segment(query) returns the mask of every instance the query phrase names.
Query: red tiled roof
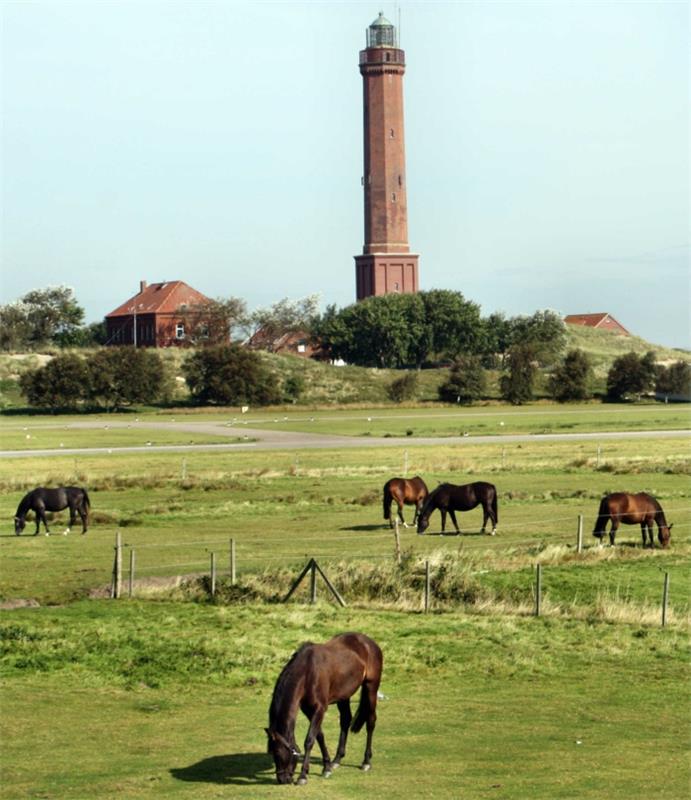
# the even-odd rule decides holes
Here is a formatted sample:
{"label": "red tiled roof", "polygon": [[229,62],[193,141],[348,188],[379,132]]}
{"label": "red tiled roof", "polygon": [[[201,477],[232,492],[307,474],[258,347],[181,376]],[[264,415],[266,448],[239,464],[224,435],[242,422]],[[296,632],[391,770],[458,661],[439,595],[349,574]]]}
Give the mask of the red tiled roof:
{"label": "red tiled roof", "polygon": [[208,298],[182,281],[171,281],[151,284],[127,300],[108,314],[105,318],[127,316],[133,313],[135,306],[138,314],[151,313],[173,313],[183,305],[189,306],[207,302]]}
{"label": "red tiled roof", "polygon": [[564,321],[567,324],[575,324],[590,327],[597,328],[607,322],[609,322],[626,333],[628,333],[627,329],[622,325],[613,317],[609,313],[603,313],[575,314],[565,316]]}

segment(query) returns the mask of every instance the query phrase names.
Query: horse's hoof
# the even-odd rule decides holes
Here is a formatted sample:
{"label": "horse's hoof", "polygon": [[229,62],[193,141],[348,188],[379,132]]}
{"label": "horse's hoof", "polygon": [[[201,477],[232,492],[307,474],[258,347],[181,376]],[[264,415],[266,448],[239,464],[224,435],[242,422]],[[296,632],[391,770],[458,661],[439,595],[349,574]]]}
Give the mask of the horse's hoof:
{"label": "horse's hoof", "polygon": [[300,777],[297,782],[297,785],[306,785],[307,781],[307,778],[305,777]]}
{"label": "horse's hoof", "polygon": [[371,769],[371,765],[368,763],[364,763],[363,765],[362,763],[361,770],[364,772],[368,771]]}
{"label": "horse's hoof", "polygon": [[332,770],[335,770],[339,768],[340,766],[340,762],[333,761],[331,767],[332,765]]}
{"label": "horse's hoof", "polygon": [[326,779],[330,777],[332,774],[332,770],[330,769],[328,770],[324,770],[322,774],[322,777]]}

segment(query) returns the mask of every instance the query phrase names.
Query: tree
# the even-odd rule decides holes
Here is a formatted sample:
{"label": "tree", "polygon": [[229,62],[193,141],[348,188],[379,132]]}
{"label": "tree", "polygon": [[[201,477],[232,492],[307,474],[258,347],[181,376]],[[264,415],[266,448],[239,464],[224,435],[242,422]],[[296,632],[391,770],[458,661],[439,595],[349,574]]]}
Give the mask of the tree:
{"label": "tree", "polygon": [[55,341],[56,336],[72,331],[83,324],[84,312],[75,299],[73,289],[64,286],[33,290],[24,295],[22,301],[27,308],[27,316],[31,326],[30,343],[36,345],[40,345]]}
{"label": "tree", "polygon": [[515,405],[519,405],[532,399],[533,395],[533,385],[536,373],[536,368],[534,351],[530,345],[517,344],[511,347],[506,357],[507,371],[500,377],[500,387],[502,398]]}
{"label": "tree", "polygon": [[482,350],[484,334],[479,305],[467,300],[457,291],[438,289],[419,293],[424,305],[425,313],[427,354],[432,353],[438,358],[455,358],[460,354],[476,354]]}
{"label": "tree", "polygon": [[182,308],[177,311],[185,325],[185,340],[187,344],[208,346],[230,343],[234,329],[247,327],[249,320],[245,300],[233,297],[225,299],[219,298]]}
{"label": "tree", "polygon": [[264,405],[281,401],[281,396],[275,380],[269,370],[265,367],[258,354],[234,344],[214,346],[193,352],[184,362],[182,369],[193,398],[199,403],[215,403],[227,405],[255,404]]}
{"label": "tree", "polygon": [[417,372],[410,371],[406,371],[403,375],[393,380],[387,389],[387,394],[392,401],[399,403],[414,398],[418,384],[418,377]]}
{"label": "tree", "polygon": [[63,354],[55,357],[42,367],[35,370],[28,371],[21,375],[19,383],[21,392],[29,404],[36,407],[49,408],[55,411],[60,408],[73,408],[88,397],[90,386],[90,373],[85,361],[79,356],[72,354]]}
{"label": "tree", "polygon": [[454,403],[469,404],[482,398],[486,391],[486,375],[479,356],[459,356],[451,367],[448,379],[438,388],[438,393],[441,400]]}
{"label": "tree", "polygon": [[559,402],[586,400],[592,395],[589,386],[592,379],[592,366],[589,358],[584,351],[577,349],[568,352],[562,363],[555,368],[550,377],[548,385],[550,394]]}
{"label": "tree", "polygon": [[691,365],[683,361],[678,361],[666,367],[660,366],[657,370],[655,388],[657,393],[670,397],[682,398],[687,399],[691,398]]}
{"label": "tree", "polygon": [[25,348],[31,336],[32,326],[29,319],[27,307],[21,301],[11,303],[0,307],[0,348],[5,351],[17,351]]}
{"label": "tree", "polygon": [[60,339],[78,331],[83,321],[84,311],[77,303],[71,288],[62,286],[31,290],[17,302],[0,307],[0,346],[6,350],[15,350],[45,346],[51,343],[60,343]]}
{"label": "tree", "polygon": [[313,335],[319,339],[332,356],[360,366],[395,368],[419,366],[428,354],[428,339],[425,323],[425,310],[422,298],[419,294],[393,294],[371,297],[338,311],[332,306],[322,318],[314,321]]}
{"label": "tree", "polygon": [[549,366],[559,357],[564,348],[566,340],[566,330],[564,322],[557,313],[549,310],[541,310],[531,315],[514,317],[508,321],[508,336],[509,346],[524,346],[532,348],[533,359],[538,361],[541,366]]}
{"label": "tree", "polygon": [[90,387],[89,398],[109,409],[122,407],[137,403],[154,403],[166,398],[170,393],[170,385],[164,363],[160,355],[153,350],[128,347],[108,347],[98,351],[87,360],[90,376]]}
{"label": "tree", "polygon": [[607,375],[607,396],[610,401],[622,401],[632,399],[639,399],[642,394],[653,390],[655,383],[655,376],[656,370],[654,353],[650,351],[640,358],[635,352],[629,352],[615,359]]}
{"label": "tree", "polygon": [[319,295],[315,294],[298,300],[292,301],[287,298],[282,299],[267,309],[258,308],[250,315],[249,324],[253,332],[262,331],[262,340],[267,342],[267,349],[272,350],[271,343],[285,333],[293,331],[301,331],[310,332],[314,321],[318,314]]}

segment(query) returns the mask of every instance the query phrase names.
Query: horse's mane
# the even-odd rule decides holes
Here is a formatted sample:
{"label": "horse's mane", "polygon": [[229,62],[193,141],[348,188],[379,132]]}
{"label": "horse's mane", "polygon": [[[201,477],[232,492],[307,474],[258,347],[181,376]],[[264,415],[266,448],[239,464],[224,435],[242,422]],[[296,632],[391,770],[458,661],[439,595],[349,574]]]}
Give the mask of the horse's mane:
{"label": "horse's mane", "polygon": [[292,668],[296,660],[305,650],[314,644],[308,641],[303,643],[291,656],[279,675],[274,688],[270,710],[270,715],[272,722],[278,711],[278,707],[280,703],[284,698],[289,688],[292,677]]}
{"label": "horse's mane", "polygon": [[35,490],[32,490],[25,495],[20,502],[17,508],[15,516],[19,517],[20,516],[26,514],[31,508],[31,501]]}

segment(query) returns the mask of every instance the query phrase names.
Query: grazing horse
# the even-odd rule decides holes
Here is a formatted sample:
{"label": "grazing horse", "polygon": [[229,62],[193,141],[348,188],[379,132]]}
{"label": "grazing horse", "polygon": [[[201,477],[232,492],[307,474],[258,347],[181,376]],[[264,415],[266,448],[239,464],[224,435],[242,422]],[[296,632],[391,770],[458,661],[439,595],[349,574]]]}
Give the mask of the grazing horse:
{"label": "grazing horse", "polygon": [[664,512],[658,501],[652,496],[644,492],[633,494],[621,492],[605,495],[601,500],[593,535],[599,539],[601,543],[606,531],[607,522],[611,522],[611,527],[609,532],[610,544],[614,545],[617,531],[620,523],[629,524],[640,524],[643,544],[645,548],[648,539],[650,547],[653,548],[653,521],[658,525],[658,539],[663,549],[669,544],[672,525],[667,524]]}
{"label": "grazing horse", "polygon": [[50,533],[45,513],[47,511],[54,512],[63,510],[69,507],[70,515],[69,526],[65,532],[67,534],[76,521],[77,512],[82,520],[83,535],[87,532],[90,505],[90,501],[86,489],[70,486],[69,487],[49,488],[39,487],[26,494],[19,504],[14,518],[15,526],[15,534],[19,536],[25,527],[27,514],[31,511],[35,512],[36,530],[34,535],[38,535],[40,528],[40,523],[43,522],[47,536]]}
{"label": "grazing horse", "polygon": [[454,511],[465,511],[470,510],[481,504],[483,509],[483,522],[481,532],[485,533],[486,525],[489,518],[492,522],[492,528],[491,535],[495,535],[498,520],[497,494],[495,485],[485,482],[476,482],[466,485],[456,485],[444,483],[435,488],[428,496],[423,505],[418,518],[417,534],[421,534],[426,530],[429,524],[429,519],[434,510],[440,509],[442,521],[441,528],[443,534],[448,511],[457,533],[461,534]]}
{"label": "grazing horse", "polygon": [[[364,634],[351,632],[338,635],[324,644],[304,643],[293,655],[283,669],[276,683],[269,711],[269,727],[265,729],[268,737],[268,751],[274,759],[278,784],[291,783],[300,753],[295,740],[295,726],[299,707],[310,721],[304,745],[304,756],[298,784],[305,784],[309,770],[311,750],[316,739],[320,748],[323,761],[323,777],[329,777],[345,755],[348,731],[358,732],[366,723],[367,739],[362,770],[370,770],[372,753],[371,746],[376,720],[377,695],[382,673],[383,657],[379,646]],[[321,727],[327,707],[336,702],[340,715],[340,736],[335,758],[331,761]],[[360,686],[361,690],[359,706],[353,720],[349,700]]]}
{"label": "grazing horse", "polygon": [[384,485],[383,494],[383,505],[384,519],[389,521],[390,528],[394,528],[394,520],[391,516],[391,505],[394,499],[398,507],[398,515],[404,527],[408,527],[404,520],[402,512],[404,504],[416,506],[412,525],[415,525],[422,506],[428,494],[428,489],[424,481],[418,475],[411,479],[399,478],[392,478]]}

